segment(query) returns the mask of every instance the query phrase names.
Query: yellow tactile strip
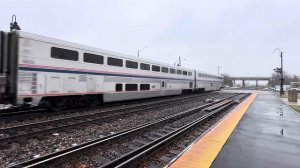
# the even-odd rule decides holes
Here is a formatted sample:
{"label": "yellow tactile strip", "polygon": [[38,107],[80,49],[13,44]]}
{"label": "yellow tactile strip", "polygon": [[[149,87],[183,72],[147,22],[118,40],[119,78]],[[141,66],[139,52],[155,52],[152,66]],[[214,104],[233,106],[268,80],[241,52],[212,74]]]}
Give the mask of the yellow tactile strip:
{"label": "yellow tactile strip", "polygon": [[242,117],[256,97],[257,93],[254,93],[250,96],[240,104],[228,115],[210,131],[197,142],[186,152],[177,160],[169,166],[172,168],[209,168],[216,157],[231,134],[239,122]]}

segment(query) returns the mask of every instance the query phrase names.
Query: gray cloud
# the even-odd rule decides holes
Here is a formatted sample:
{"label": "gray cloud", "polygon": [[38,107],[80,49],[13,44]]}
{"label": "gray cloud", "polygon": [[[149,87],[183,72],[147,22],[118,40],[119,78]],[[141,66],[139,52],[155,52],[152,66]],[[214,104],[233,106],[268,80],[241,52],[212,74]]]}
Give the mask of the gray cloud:
{"label": "gray cloud", "polygon": [[12,14],[16,14],[20,25],[24,31],[70,41],[136,56],[136,50],[146,46],[150,47],[140,52],[142,57],[172,64],[177,60],[178,56],[184,57],[183,66],[209,72],[216,73],[218,64],[222,67],[221,73],[228,73],[235,76],[251,75],[262,76],[270,75],[274,67],[279,66],[279,54],[273,53],[273,49],[278,47],[282,49],[284,53],[285,69],[290,73],[300,75],[299,57],[296,50],[300,41],[299,35],[300,31],[300,12],[299,7],[300,1],[292,0],[246,0],[200,1],[194,0],[186,1],[166,0],[162,1],[156,0],[141,1],[135,0],[116,0],[106,1],[88,0],[84,1],[56,0],[49,1],[43,0],[38,1],[30,0],[1,0],[5,7],[0,12],[0,30],[8,30],[8,26]]}

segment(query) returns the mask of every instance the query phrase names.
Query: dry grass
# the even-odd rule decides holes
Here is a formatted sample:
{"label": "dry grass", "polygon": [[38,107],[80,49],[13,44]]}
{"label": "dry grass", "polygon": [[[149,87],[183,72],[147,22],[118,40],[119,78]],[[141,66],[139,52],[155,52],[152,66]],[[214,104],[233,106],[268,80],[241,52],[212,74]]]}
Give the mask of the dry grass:
{"label": "dry grass", "polygon": [[292,105],[290,106],[296,111],[300,113],[300,106]]}

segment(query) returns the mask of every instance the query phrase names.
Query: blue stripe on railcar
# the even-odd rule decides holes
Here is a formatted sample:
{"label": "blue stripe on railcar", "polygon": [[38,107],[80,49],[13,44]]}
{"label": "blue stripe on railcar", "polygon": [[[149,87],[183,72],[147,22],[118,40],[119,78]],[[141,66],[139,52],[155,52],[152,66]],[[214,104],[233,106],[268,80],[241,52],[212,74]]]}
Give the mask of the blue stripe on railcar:
{"label": "blue stripe on railcar", "polygon": [[157,77],[146,76],[136,75],[118,74],[103,73],[97,72],[79,71],[69,70],[51,69],[40,68],[26,67],[19,67],[19,70],[27,71],[31,71],[48,72],[64,73],[87,74],[95,75],[112,76],[130,77],[140,78],[144,78],[159,79],[179,80],[190,81],[195,81],[192,79],[181,79],[175,78]]}

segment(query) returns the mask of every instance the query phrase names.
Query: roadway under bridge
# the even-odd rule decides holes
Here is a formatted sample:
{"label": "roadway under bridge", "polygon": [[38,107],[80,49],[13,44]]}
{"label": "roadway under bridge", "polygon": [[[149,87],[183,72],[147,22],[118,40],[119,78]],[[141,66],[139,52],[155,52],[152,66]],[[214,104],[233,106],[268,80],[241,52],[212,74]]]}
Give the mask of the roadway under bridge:
{"label": "roadway under bridge", "polygon": [[258,85],[258,81],[270,81],[271,79],[271,77],[230,77],[230,78],[233,82],[234,87],[236,83],[236,80],[238,80],[242,81],[242,87],[245,87],[245,81],[256,81],[256,88]]}

